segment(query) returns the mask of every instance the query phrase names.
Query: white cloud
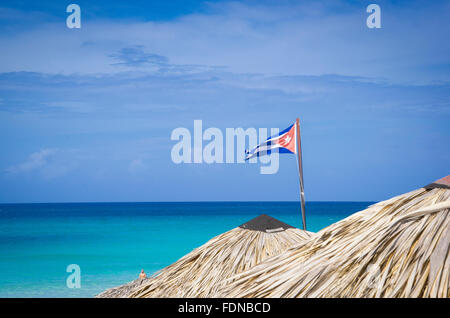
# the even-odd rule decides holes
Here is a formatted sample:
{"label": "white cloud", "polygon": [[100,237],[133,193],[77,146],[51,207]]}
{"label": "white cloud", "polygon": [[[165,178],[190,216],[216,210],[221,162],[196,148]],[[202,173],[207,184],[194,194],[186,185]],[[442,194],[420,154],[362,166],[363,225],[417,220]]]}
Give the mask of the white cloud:
{"label": "white cloud", "polygon": [[46,148],[30,154],[26,160],[16,165],[7,168],[5,172],[11,174],[17,174],[36,173],[46,179],[52,179],[62,177],[66,175],[78,166],[78,160],[80,157],[76,155],[77,151],[71,150],[63,150],[55,148]]}
{"label": "white cloud", "polygon": [[138,173],[147,170],[147,166],[144,164],[142,159],[135,159],[131,161],[128,167],[129,172],[135,174],[133,173]]}
{"label": "white cloud", "polygon": [[39,151],[31,154],[26,161],[10,167],[7,170],[7,172],[14,173],[20,173],[27,172],[39,169],[47,165],[50,158],[57,153],[58,149],[43,149]]}

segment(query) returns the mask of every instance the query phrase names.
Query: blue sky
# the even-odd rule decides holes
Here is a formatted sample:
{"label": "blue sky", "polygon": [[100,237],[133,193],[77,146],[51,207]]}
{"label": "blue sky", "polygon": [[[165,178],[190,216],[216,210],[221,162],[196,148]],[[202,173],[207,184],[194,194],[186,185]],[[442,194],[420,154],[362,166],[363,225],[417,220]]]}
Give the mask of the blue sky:
{"label": "blue sky", "polygon": [[82,29],[69,29],[65,26],[67,1],[1,1],[0,10],[0,202],[158,201],[259,200],[298,200],[298,180],[295,157],[282,154],[279,173],[272,175],[261,175],[257,164],[174,164],[171,160],[171,131],[179,126],[192,130],[194,119],[202,119],[204,127],[260,127],[285,129],[297,117],[301,117],[306,200],[381,200],[416,188],[449,174],[450,150],[450,45],[448,41],[450,1],[380,1],[382,29],[369,29],[365,26],[367,1],[132,1],[74,1],[81,6]]}

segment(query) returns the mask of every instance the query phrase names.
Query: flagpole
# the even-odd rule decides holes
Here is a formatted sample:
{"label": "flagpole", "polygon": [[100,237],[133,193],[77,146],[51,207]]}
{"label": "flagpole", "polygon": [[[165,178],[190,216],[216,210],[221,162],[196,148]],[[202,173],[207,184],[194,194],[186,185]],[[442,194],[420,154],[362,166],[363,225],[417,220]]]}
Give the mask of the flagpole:
{"label": "flagpole", "polygon": [[297,154],[298,168],[299,176],[300,190],[301,208],[302,216],[303,230],[307,231],[306,230],[306,225],[305,208],[304,189],[303,174],[302,163],[301,142],[300,131],[299,118],[296,119],[297,147]]}

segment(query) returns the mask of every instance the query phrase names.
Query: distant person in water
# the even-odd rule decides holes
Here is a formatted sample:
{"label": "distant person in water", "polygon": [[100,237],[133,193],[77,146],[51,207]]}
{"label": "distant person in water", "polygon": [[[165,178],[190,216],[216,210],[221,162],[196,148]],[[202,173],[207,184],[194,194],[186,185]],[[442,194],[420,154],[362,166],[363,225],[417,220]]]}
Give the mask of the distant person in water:
{"label": "distant person in water", "polygon": [[142,268],[140,275],[139,273],[139,278],[142,279],[146,278],[146,275],[143,269]]}

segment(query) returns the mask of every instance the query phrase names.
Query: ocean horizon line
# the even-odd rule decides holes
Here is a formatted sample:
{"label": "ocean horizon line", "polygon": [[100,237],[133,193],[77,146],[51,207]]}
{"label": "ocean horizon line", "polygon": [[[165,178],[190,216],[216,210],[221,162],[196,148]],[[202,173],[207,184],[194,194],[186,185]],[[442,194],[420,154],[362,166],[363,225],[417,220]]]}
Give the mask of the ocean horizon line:
{"label": "ocean horizon line", "polygon": [[[245,201],[239,200],[213,200],[209,201],[81,201],[51,202],[0,202],[0,206],[3,205],[47,205],[70,204],[135,204],[148,204],[152,203],[163,204],[174,204],[187,203],[185,204],[193,203],[191,204],[200,203],[300,203],[300,201],[292,200],[249,200]],[[380,201],[372,200],[353,200],[355,201],[347,200],[306,200],[305,203],[375,203]]]}

